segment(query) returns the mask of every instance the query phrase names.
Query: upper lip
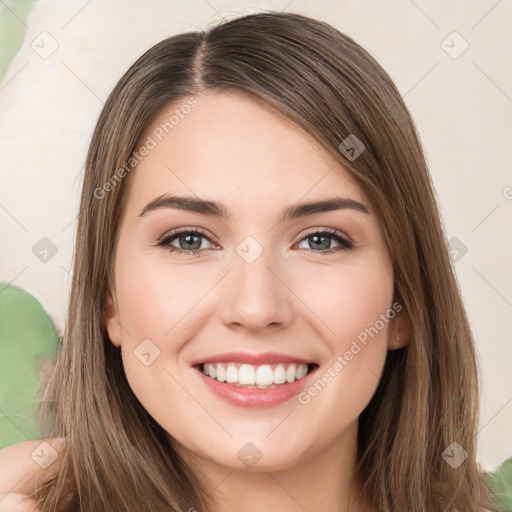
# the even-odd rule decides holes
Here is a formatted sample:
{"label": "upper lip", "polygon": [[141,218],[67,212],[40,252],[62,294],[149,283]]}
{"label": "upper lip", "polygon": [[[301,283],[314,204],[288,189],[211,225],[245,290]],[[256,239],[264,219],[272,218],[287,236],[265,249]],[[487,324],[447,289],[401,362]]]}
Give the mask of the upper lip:
{"label": "upper lip", "polygon": [[312,361],[291,355],[274,352],[268,352],[257,354],[246,352],[228,352],[207,357],[196,360],[191,363],[192,366],[195,366],[206,363],[225,362],[237,362],[255,365],[286,363],[311,364],[313,363]]}

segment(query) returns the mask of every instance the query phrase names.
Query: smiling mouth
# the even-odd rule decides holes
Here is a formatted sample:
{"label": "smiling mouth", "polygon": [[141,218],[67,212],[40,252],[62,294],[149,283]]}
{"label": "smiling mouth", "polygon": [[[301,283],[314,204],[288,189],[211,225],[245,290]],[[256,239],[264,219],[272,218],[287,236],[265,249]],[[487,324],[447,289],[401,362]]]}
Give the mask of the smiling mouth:
{"label": "smiling mouth", "polygon": [[292,383],[303,378],[317,369],[319,365],[315,363],[306,364],[288,363],[283,363],[255,365],[233,362],[219,362],[217,363],[203,363],[195,365],[194,368],[201,372],[206,376],[224,384],[229,384],[236,387],[262,389],[269,389]]}

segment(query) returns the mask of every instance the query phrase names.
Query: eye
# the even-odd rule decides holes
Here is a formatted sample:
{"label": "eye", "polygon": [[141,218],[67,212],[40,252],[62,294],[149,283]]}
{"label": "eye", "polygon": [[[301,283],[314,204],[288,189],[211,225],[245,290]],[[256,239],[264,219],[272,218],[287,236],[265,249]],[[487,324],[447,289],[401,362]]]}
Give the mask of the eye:
{"label": "eye", "polygon": [[[209,237],[200,229],[197,228],[192,230],[186,230],[176,231],[165,235],[157,244],[158,247],[166,247],[171,253],[176,252],[179,254],[183,254],[194,255],[199,253],[202,245],[202,237],[212,243]],[[178,242],[179,248],[171,245],[174,240]]]}
{"label": "eye", "polygon": [[[312,252],[316,252],[322,254],[327,254],[345,250],[353,249],[353,243],[347,237],[337,230],[331,229],[325,229],[321,231],[315,231],[302,238],[301,243],[303,240],[307,241],[312,249],[308,249]],[[332,248],[330,247],[332,238],[340,245],[338,247]]]}
{"label": "eye", "polygon": [[[178,230],[165,235],[156,245],[159,247],[165,247],[172,253],[191,255],[196,255],[200,253],[202,249],[202,239],[206,239],[213,244],[213,243],[206,233],[198,228],[190,230]],[[339,231],[332,229],[323,229],[325,230],[311,232],[301,239],[301,241],[308,241],[311,247],[308,251],[324,254],[332,253],[353,248],[353,243]],[[331,240],[335,240],[339,247],[331,248]],[[172,245],[176,240],[179,247]]]}

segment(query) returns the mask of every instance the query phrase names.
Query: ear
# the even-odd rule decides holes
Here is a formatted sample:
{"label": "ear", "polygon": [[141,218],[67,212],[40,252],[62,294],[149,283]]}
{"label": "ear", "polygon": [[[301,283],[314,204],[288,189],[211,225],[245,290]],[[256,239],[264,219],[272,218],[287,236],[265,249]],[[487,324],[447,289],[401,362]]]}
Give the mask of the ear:
{"label": "ear", "polygon": [[121,346],[121,326],[117,309],[114,298],[110,290],[109,290],[106,295],[104,316],[104,320],[105,324],[109,337],[110,341],[116,346]]}
{"label": "ear", "polygon": [[411,324],[409,315],[405,307],[401,306],[401,308],[390,321],[390,324],[388,334],[388,349],[393,350],[405,347],[409,343],[411,336]]}

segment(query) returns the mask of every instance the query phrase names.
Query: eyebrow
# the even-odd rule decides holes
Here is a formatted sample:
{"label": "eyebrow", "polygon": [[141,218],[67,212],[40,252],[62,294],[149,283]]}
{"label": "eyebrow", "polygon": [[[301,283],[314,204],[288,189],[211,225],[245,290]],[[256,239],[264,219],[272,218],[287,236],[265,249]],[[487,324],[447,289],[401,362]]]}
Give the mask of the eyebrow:
{"label": "eyebrow", "polygon": [[[231,217],[230,210],[220,203],[213,201],[205,200],[195,197],[187,196],[168,195],[164,194],[155,198],[144,207],[139,215],[140,218],[151,211],[162,208],[170,208],[188,211],[199,214],[224,219]],[[362,213],[369,214],[368,208],[363,204],[352,199],[339,197],[333,197],[324,200],[295,204],[286,208],[278,219],[279,222],[305,217],[313,214],[345,209],[351,209]]]}

